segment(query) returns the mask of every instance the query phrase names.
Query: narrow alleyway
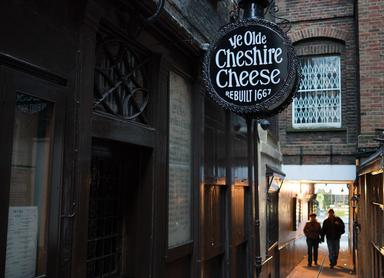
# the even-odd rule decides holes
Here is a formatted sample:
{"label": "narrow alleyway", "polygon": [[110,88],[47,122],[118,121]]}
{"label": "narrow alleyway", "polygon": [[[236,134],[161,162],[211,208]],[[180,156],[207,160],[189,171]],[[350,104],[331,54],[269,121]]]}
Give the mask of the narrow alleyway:
{"label": "narrow alleyway", "polygon": [[342,277],[358,277],[352,274],[353,267],[352,258],[351,254],[348,249],[348,234],[343,234],[340,244],[340,251],[339,258],[337,266],[333,269],[329,269],[329,262],[328,257],[327,246],[325,242],[319,245],[319,266],[307,267],[307,256],[294,268],[287,278],[311,278]]}

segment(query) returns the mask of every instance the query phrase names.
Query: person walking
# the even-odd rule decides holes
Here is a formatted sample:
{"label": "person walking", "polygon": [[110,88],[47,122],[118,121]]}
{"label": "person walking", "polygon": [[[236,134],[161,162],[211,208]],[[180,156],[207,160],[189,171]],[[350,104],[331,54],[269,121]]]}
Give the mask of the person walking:
{"label": "person walking", "polygon": [[304,233],[306,237],[308,256],[308,266],[311,267],[312,265],[312,253],[313,255],[313,260],[315,265],[319,265],[317,264],[318,258],[318,247],[320,239],[321,226],[319,222],[316,219],[316,213],[312,213],[309,215],[310,219],[306,224],[304,228]]}
{"label": "person walking", "polygon": [[330,269],[334,268],[337,264],[338,257],[340,245],[340,240],[341,236],[345,231],[345,227],[344,223],[341,218],[336,216],[333,209],[328,209],[328,218],[324,220],[323,225],[320,232],[321,236],[321,241],[324,242],[324,236],[326,236],[330,263]]}

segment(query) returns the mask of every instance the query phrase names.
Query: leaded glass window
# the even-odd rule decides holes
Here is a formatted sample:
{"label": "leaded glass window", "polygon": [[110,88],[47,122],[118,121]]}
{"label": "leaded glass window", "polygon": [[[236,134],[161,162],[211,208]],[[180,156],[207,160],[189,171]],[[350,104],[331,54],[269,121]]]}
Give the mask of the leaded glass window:
{"label": "leaded glass window", "polygon": [[93,106],[94,110],[104,113],[110,114],[122,119],[137,122],[144,124],[148,124],[146,108],[149,101],[149,93],[146,88],[147,84],[146,66],[149,62],[149,58],[144,56],[135,48],[123,40],[106,36],[99,35],[97,39],[96,60],[94,86],[94,102]]}
{"label": "leaded glass window", "polygon": [[306,56],[300,58],[301,80],[297,95],[293,102],[292,113],[292,126],[295,128],[339,127],[341,127],[341,87],[340,64],[340,56]]}

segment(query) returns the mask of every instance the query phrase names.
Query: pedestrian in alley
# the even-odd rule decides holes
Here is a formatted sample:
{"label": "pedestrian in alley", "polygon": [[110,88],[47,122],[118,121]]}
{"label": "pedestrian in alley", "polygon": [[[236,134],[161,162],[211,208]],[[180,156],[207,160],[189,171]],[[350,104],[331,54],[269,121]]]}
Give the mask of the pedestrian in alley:
{"label": "pedestrian in alley", "polygon": [[312,265],[312,253],[313,255],[313,260],[315,265],[318,265],[317,260],[318,262],[318,247],[320,239],[321,226],[319,222],[316,219],[316,214],[312,212],[309,216],[310,218],[308,222],[306,224],[304,228],[304,233],[306,237],[307,246],[308,254],[308,266],[311,267]]}
{"label": "pedestrian in alley", "polygon": [[345,227],[344,223],[341,218],[336,216],[333,209],[328,209],[328,218],[324,220],[323,225],[321,231],[321,241],[324,242],[324,236],[326,236],[329,255],[330,265],[331,270],[337,263],[340,245],[340,240],[341,236],[345,231]]}

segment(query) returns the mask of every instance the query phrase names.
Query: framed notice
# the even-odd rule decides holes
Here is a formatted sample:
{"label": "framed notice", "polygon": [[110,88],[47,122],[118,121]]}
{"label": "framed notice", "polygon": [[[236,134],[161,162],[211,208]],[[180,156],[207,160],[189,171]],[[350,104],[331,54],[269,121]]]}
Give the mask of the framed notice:
{"label": "framed notice", "polygon": [[192,161],[192,96],[190,83],[182,76],[170,71],[169,110],[169,139],[168,174],[169,187],[168,188],[168,247],[173,248],[191,241],[192,237],[191,209],[192,191],[191,169]]}
{"label": "framed notice", "polygon": [[35,206],[28,206],[24,207],[9,207],[8,231],[6,255],[5,278],[18,278],[22,277],[29,278],[35,277],[36,269],[37,244],[38,222],[38,208]]}

